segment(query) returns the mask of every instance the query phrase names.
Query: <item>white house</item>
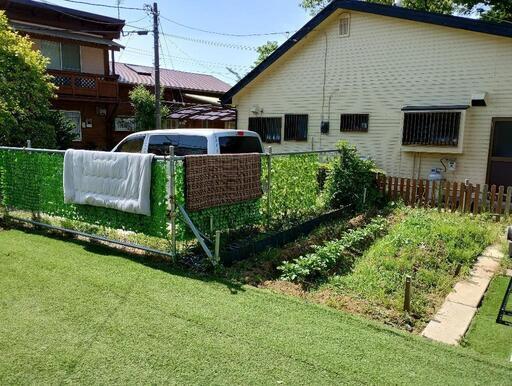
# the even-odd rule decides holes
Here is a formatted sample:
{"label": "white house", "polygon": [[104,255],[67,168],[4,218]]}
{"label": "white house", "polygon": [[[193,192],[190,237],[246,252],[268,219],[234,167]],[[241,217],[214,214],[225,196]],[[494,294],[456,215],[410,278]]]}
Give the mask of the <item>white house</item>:
{"label": "white house", "polygon": [[286,151],[330,149],[343,138],[357,146],[361,153],[374,159],[380,167],[393,176],[426,178],[432,168],[439,168],[448,180],[469,181],[476,184],[490,183],[512,186],[512,23],[491,23],[467,18],[443,15],[352,0],[335,0],[316,16],[223,96],[223,102],[235,106],[238,112],[237,128],[257,131],[274,151]]}

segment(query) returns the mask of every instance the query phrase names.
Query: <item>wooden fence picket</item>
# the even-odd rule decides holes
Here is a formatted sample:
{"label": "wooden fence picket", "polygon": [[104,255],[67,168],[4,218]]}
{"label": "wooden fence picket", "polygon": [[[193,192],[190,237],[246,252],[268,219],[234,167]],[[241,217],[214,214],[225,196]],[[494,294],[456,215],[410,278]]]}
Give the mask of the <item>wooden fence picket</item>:
{"label": "wooden fence picket", "polygon": [[414,179],[399,177],[384,176],[378,175],[377,184],[381,192],[391,200],[401,199],[408,206],[422,208],[436,208],[440,211],[446,211],[477,214],[487,212],[500,215],[508,216],[512,215],[512,186],[507,187],[494,185],[463,183],[444,181],[432,181],[421,179]]}
{"label": "wooden fence picket", "polygon": [[490,191],[489,210],[492,213],[494,213],[495,209],[496,189],[496,185],[492,185]]}
{"label": "wooden fence picket", "polygon": [[488,185],[486,184],[483,185],[482,196],[482,204],[481,211],[482,213],[487,212],[488,204]]}
{"label": "wooden fence picket", "polygon": [[475,215],[479,213],[480,199],[480,184],[477,184],[475,188],[475,196],[473,210],[473,214],[475,214]]}
{"label": "wooden fence picket", "polygon": [[505,216],[509,216],[510,214],[511,203],[512,197],[512,188],[510,185],[507,189],[506,197],[505,202],[505,210],[504,214]]}
{"label": "wooden fence picket", "polygon": [[497,208],[496,213],[500,215],[502,214],[502,210],[504,194],[504,186],[499,186],[498,200],[497,204]]}

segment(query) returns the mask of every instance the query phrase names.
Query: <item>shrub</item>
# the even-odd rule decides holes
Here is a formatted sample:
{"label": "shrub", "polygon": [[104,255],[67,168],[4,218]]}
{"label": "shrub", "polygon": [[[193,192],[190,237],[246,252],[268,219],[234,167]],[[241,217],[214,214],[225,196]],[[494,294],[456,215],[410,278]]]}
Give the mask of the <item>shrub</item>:
{"label": "shrub", "polygon": [[48,124],[52,127],[55,133],[55,137],[56,147],[59,149],[64,150],[68,149],[71,145],[73,140],[76,138],[76,134],[74,132],[74,123],[69,120],[61,111],[57,111],[51,110],[48,114],[45,119]]}
{"label": "shrub", "polygon": [[[135,118],[137,130],[148,130],[155,129],[155,115],[156,111],[155,104],[155,95],[150,92],[144,85],[139,85],[129,92],[129,97],[135,111]],[[171,113],[167,106],[161,106],[161,117],[163,119]],[[164,91],[162,88],[162,95]]]}
{"label": "shrub", "polygon": [[[336,209],[351,205],[353,210],[358,211],[366,207],[370,207],[375,205],[380,195],[376,182],[375,175],[377,171],[376,165],[373,161],[361,158],[355,147],[342,140],[337,146],[340,156],[331,161],[330,171],[326,181],[325,192],[327,196],[327,200],[331,208]],[[363,204],[363,196],[366,187],[366,200]]]}
{"label": "shrub", "polygon": [[331,241],[322,246],[317,248],[315,252],[298,258],[291,262],[287,262],[277,268],[282,271],[281,279],[290,281],[301,282],[311,281],[320,277],[325,277],[333,272],[344,273],[350,271],[355,261],[360,254],[363,248],[385,232],[387,220],[381,217],[376,217],[364,228],[348,230],[339,240]]}
{"label": "shrub", "polygon": [[51,82],[51,77],[46,74],[46,66],[47,60],[39,52],[32,49],[32,43],[29,38],[20,36],[9,25],[4,12],[0,12],[0,145],[19,146],[25,146],[27,140],[31,140],[34,147],[55,147],[55,133],[52,126],[44,121],[50,109],[50,100],[54,95],[54,86]]}

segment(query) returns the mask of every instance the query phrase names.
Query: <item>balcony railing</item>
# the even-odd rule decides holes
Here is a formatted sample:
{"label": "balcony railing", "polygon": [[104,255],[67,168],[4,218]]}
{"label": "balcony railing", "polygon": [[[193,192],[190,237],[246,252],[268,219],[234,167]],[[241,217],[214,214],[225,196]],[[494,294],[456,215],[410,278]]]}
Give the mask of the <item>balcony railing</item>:
{"label": "balcony railing", "polygon": [[68,72],[66,71],[49,71],[49,74],[53,76],[53,82],[58,88],[57,93],[61,95],[81,97],[112,98],[118,98],[118,85],[117,78],[113,76],[105,76],[94,74]]}

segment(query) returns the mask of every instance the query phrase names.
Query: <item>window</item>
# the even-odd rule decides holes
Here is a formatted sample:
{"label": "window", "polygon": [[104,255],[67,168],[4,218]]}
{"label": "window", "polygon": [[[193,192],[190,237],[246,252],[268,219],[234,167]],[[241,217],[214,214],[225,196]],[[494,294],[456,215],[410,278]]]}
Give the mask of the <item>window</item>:
{"label": "window", "polygon": [[149,140],[148,148],[148,152],[158,155],[168,155],[170,145],[175,147],[174,151],[175,155],[179,156],[194,155],[207,154],[207,138],[203,136],[189,135],[152,135]]}
{"label": "window", "polygon": [[131,132],[136,131],[136,125],[135,118],[133,117],[116,117],[115,120],[115,131],[127,131]]}
{"label": "window", "polygon": [[41,40],[39,45],[42,55],[50,59],[48,66],[49,69],[74,71],[79,72],[81,71],[81,67],[80,46],[76,44],[63,43],[59,42],[45,40]]}
{"label": "window", "polygon": [[285,115],[284,134],[284,140],[307,141],[308,129],[308,115],[303,114],[299,115],[293,115]]}
{"label": "window", "polygon": [[75,135],[74,141],[81,141],[82,139],[81,124],[81,113],[78,111],[62,111],[62,112],[66,118],[74,124],[74,128],[73,132]]}
{"label": "window", "polygon": [[136,136],[138,137],[133,137],[125,140],[116,150],[116,152],[137,153],[141,153],[142,151],[143,146],[145,137],[143,136]]}
{"label": "window", "polygon": [[342,114],[340,121],[340,131],[345,132],[368,132],[369,122],[369,114]]}
{"label": "window", "polygon": [[261,144],[258,138],[251,136],[226,136],[222,137],[219,137],[220,154],[229,154],[252,153],[262,153],[263,151]]}
{"label": "window", "polygon": [[271,118],[253,117],[249,117],[249,130],[253,131],[258,133],[262,141],[268,143],[281,143],[281,136],[282,118]]}
{"label": "window", "polygon": [[350,15],[348,14],[344,14],[340,16],[339,27],[339,35],[342,37],[348,37],[350,34]]}
{"label": "window", "polygon": [[403,134],[402,145],[408,145],[445,146],[458,146],[459,132],[461,121],[461,112],[445,111],[425,111],[421,112],[404,112]]}

